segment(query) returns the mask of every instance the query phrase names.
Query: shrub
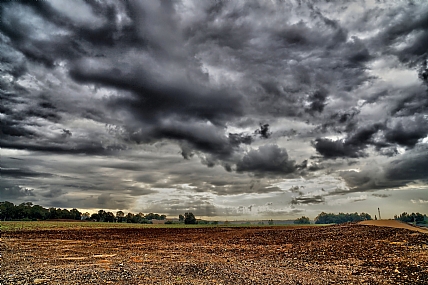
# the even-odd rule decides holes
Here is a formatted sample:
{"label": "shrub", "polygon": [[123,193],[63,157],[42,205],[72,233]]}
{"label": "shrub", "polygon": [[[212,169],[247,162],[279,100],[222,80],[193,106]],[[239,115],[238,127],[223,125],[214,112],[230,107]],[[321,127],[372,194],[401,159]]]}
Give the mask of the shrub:
{"label": "shrub", "polygon": [[295,224],[310,224],[310,221],[308,217],[302,216],[302,217],[295,220],[294,223]]}

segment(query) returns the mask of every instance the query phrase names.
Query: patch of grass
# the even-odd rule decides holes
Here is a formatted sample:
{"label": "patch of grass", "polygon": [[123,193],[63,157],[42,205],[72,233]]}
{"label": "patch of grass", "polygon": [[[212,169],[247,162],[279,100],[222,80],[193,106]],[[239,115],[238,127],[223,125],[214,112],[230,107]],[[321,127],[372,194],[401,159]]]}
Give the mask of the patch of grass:
{"label": "patch of grass", "polygon": [[1,221],[0,226],[2,231],[9,231],[32,230],[37,230],[60,229],[71,229],[94,228],[140,228],[147,227],[147,225],[141,224],[114,223],[92,222],[84,222],[78,221],[74,222],[62,221]]}

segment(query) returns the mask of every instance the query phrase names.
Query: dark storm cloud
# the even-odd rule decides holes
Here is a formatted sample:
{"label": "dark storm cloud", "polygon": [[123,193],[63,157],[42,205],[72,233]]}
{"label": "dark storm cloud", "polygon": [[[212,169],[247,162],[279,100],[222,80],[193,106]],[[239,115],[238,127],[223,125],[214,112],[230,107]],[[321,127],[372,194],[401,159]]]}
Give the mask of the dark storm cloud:
{"label": "dark storm cloud", "polygon": [[335,194],[347,194],[353,192],[360,192],[377,190],[384,189],[396,188],[401,187],[406,185],[407,183],[406,181],[394,180],[387,180],[384,173],[376,173],[370,169],[359,172],[355,171],[349,171],[341,173],[341,177],[345,180],[350,190],[336,191]]}
{"label": "dark storm cloud", "polygon": [[30,197],[34,197],[35,195],[33,190],[23,187],[20,186],[7,180],[4,180],[0,181],[0,196],[2,201],[11,201],[24,199],[25,200],[26,198],[31,199]]}
{"label": "dark storm cloud", "polygon": [[325,198],[323,196],[317,195],[315,196],[308,197],[304,196],[300,196],[292,199],[291,203],[292,205],[305,204],[318,204],[323,203],[325,202]]}
{"label": "dark storm cloud", "polygon": [[264,145],[266,146],[261,146],[256,150],[250,150],[236,165],[238,172],[253,172],[257,174],[262,176],[265,174],[282,175],[286,175],[292,173],[296,171],[295,161],[289,159],[288,153],[284,148],[280,148],[276,145]]}
{"label": "dark storm cloud", "polygon": [[[68,14],[61,16],[62,11],[50,2],[26,4],[10,3],[5,7],[1,29],[4,35],[10,39],[12,48],[29,60],[54,69],[58,60],[68,60],[69,76],[78,84],[92,84],[127,92],[126,96],[110,97],[105,100],[106,107],[116,114],[127,114],[123,123],[124,139],[138,143],[149,143],[165,139],[175,141],[181,145],[183,158],[190,158],[196,150],[207,154],[202,160],[205,165],[212,166],[222,161],[226,170],[231,170],[230,159],[241,143],[249,144],[250,136],[223,135],[225,124],[242,116],[247,112],[258,114],[295,115],[305,104],[309,104],[308,112],[312,114],[323,112],[328,91],[324,86],[329,80],[322,69],[329,70],[338,66],[345,67],[337,76],[348,76],[347,82],[366,80],[363,69],[355,65],[370,59],[363,42],[356,38],[346,44],[347,32],[337,21],[329,19],[316,9],[313,14],[314,20],[322,29],[316,31],[303,21],[296,24],[285,24],[280,27],[266,26],[261,29],[237,24],[240,19],[250,20],[263,14],[272,12],[271,7],[262,5],[245,4],[240,8],[224,3],[220,5],[202,5],[201,12],[206,14],[208,21],[200,22],[193,20],[181,27],[177,13],[177,6],[172,4],[152,5],[145,3],[106,4],[86,3],[88,10],[94,17],[96,25],[88,26],[84,20],[78,21]],[[232,88],[214,87],[209,84],[210,75],[202,69],[202,65],[195,55],[205,51],[207,44],[212,45],[213,54],[225,53],[225,58],[232,56],[236,58],[237,66],[224,65],[229,69],[242,71],[246,79],[261,77],[258,84],[263,90],[262,100],[257,99],[257,92],[251,91],[245,101],[241,91],[248,92],[251,86],[242,86],[242,91]],[[294,73],[286,73],[292,76],[289,86],[260,74],[269,74],[265,68],[257,69],[263,61],[272,62],[273,70],[285,76],[285,72],[292,67],[275,64],[272,57],[283,57],[298,64],[293,67]],[[61,114],[55,113],[54,104],[41,102],[40,109],[34,109],[23,117],[39,117],[55,122],[61,122]],[[308,62],[304,65],[300,64],[299,52],[313,50],[321,56],[323,63]],[[326,60],[325,49],[338,48],[345,62]],[[45,34],[50,36],[39,37],[39,33],[32,34],[34,22],[47,24]],[[269,126],[265,123],[258,132],[262,138],[269,138]],[[263,34],[268,35],[262,46],[253,45],[252,39],[261,40]],[[151,66],[134,60],[141,57],[153,59]],[[55,151],[57,147],[32,147],[30,143],[26,148],[35,150],[39,148]],[[297,85],[305,82],[316,92],[302,89]],[[175,74],[176,65],[184,69],[185,77]],[[205,62],[216,65],[222,64],[221,60],[216,62],[208,55]],[[157,73],[158,68],[171,70],[170,75]],[[55,33],[55,29],[60,29],[74,36]],[[119,23],[117,18],[118,13],[128,20]],[[348,61],[354,65],[349,69],[343,64]],[[158,35],[149,29],[150,25],[157,29]],[[190,44],[190,49],[182,49],[183,44]],[[17,15],[34,15],[25,19]],[[222,25],[215,24],[218,19],[223,19]],[[166,21],[161,23],[153,14]],[[81,152],[92,154],[83,147]],[[257,56],[262,50],[265,56]],[[287,52],[280,50],[287,47]]]}
{"label": "dark storm cloud", "polygon": [[[305,97],[309,94],[314,94],[313,90],[322,90],[323,86],[331,83],[332,79],[339,84],[346,83],[345,89],[351,89],[368,79],[364,72],[363,66],[354,64],[358,59],[360,63],[367,61],[368,56],[355,56],[355,54],[364,54],[364,43],[355,41],[359,44],[347,43],[347,32],[336,21],[329,19],[316,10],[312,15],[312,20],[317,24],[313,26],[303,20],[296,23],[283,22],[283,18],[274,16],[274,9],[279,9],[287,18],[288,10],[281,10],[285,7],[277,3],[271,5],[259,5],[258,9],[253,9],[249,3],[243,7],[239,5],[229,5],[228,10],[222,9],[211,16],[222,20],[219,24],[208,21],[200,24],[198,29],[193,31],[192,42],[205,42],[217,47],[219,51],[210,59],[210,63],[219,60],[226,66],[232,65],[217,57],[221,49],[231,55],[234,61],[232,68],[241,67],[239,71],[243,73],[250,84],[249,88],[258,91],[257,96],[253,102],[257,113],[279,116],[304,116],[303,110],[306,103]],[[228,39],[239,39],[239,46],[229,45],[223,46],[223,42],[207,35],[218,34],[219,29],[227,31]],[[310,96],[312,108],[317,111],[321,111],[324,105],[325,93],[320,96]],[[272,19],[271,25],[252,26],[249,22],[264,15]],[[318,57],[318,62],[303,59],[300,54],[305,52],[310,52]],[[337,53],[345,56],[332,58],[326,52],[331,49],[336,49]],[[294,13],[305,13],[305,5],[301,5]],[[338,67],[345,73],[335,72]],[[256,77],[258,84],[251,84]],[[242,21],[249,25],[241,25]],[[277,76],[268,76],[275,73]]]}
{"label": "dark storm cloud", "polygon": [[36,136],[35,132],[30,130],[25,126],[21,125],[19,121],[11,120],[6,117],[2,120],[0,122],[0,134],[4,137],[8,136],[13,137],[34,137]]}
{"label": "dark storm cloud", "polygon": [[412,148],[417,144],[419,140],[425,138],[428,134],[428,121],[425,115],[417,114],[415,116],[409,117],[399,118],[392,120],[391,125],[389,129],[385,131],[385,136],[386,142],[399,144],[399,145]]}
{"label": "dark storm cloud", "polygon": [[364,152],[365,145],[356,145],[350,144],[341,140],[335,140],[320,138],[316,138],[314,145],[316,150],[322,155],[326,158],[330,158],[334,159],[340,157],[348,157],[355,158],[367,156]]}
{"label": "dark storm cloud", "polygon": [[270,132],[269,131],[269,124],[264,124],[262,125],[261,123],[260,128],[261,129],[257,129],[255,132],[255,134],[259,134],[261,138],[265,138],[265,139],[269,138],[272,133]]}
{"label": "dark storm cloud", "polygon": [[2,166],[1,171],[1,176],[4,177],[18,179],[22,178],[37,177],[49,177],[54,176],[50,173],[46,173],[33,171],[29,169],[24,168],[20,169],[14,168],[3,168]]}
{"label": "dark storm cloud", "polygon": [[[74,41],[67,36],[58,34],[54,35],[48,39],[38,39],[34,37],[29,37],[33,31],[31,20],[31,17],[24,21],[19,15],[34,13],[34,10],[28,7],[10,2],[3,6],[2,13],[2,20],[0,24],[0,29],[4,35],[10,39],[14,48],[19,51],[28,59],[37,63],[41,63],[47,67],[53,68],[56,59],[62,58],[66,58],[70,59],[76,57],[79,52],[74,47],[76,43],[70,45],[70,41]],[[40,6],[49,7],[49,4],[39,4]],[[28,4],[33,1],[25,1],[21,4]],[[15,14],[11,12],[13,10],[18,12]],[[48,33],[53,31],[48,31]]]}
{"label": "dark storm cloud", "polygon": [[374,190],[398,188],[409,185],[412,183],[426,183],[428,176],[428,153],[426,147],[418,147],[406,153],[398,159],[393,159],[388,163],[375,168],[368,166],[359,172],[355,171],[347,171],[340,173],[341,177],[345,180],[350,190],[339,190],[334,194],[346,194],[352,192],[372,191]]}
{"label": "dark storm cloud", "polygon": [[331,118],[334,119],[336,124],[339,123],[341,124],[348,123],[361,111],[353,107],[353,109],[352,109],[348,111],[341,111],[332,115]]}
{"label": "dark storm cloud", "polygon": [[400,96],[398,100],[391,102],[392,106],[391,113],[394,117],[410,117],[416,114],[421,114],[426,112],[428,108],[428,99],[427,92],[428,90],[420,88],[415,89],[411,88],[405,93]]}
{"label": "dark storm cloud", "polygon": [[418,74],[420,79],[421,79],[427,83],[428,83],[428,70],[427,61],[426,59],[425,63],[421,64],[421,66],[419,70],[419,73]]}
{"label": "dark storm cloud", "polygon": [[426,182],[428,179],[428,151],[425,147],[420,150],[416,150],[413,154],[403,158],[394,160],[389,164],[386,173],[386,179],[394,181],[401,181],[407,183],[416,180],[422,180]]}
{"label": "dark storm cloud", "polygon": [[29,143],[21,143],[17,140],[13,141],[9,141],[0,139],[0,148],[34,151],[50,153],[55,154],[77,154],[100,155],[106,155],[113,154],[119,150],[124,149],[123,145],[113,145],[105,146],[100,143],[92,142],[84,142],[80,143],[77,147],[62,144],[58,144],[50,143],[49,145],[37,144],[31,142]]}
{"label": "dark storm cloud", "polygon": [[315,91],[313,94],[311,94],[308,99],[308,100],[310,103],[309,107],[306,111],[312,114],[314,114],[316,112],[321,113],[324,109],[326,103],[325,103],[327,96],[327,90],[323,89]]}
{"label": "dark storm cloud", "polygon": [[197,89],[185,86],[181,86],[178,82],[173,87],[156,82],[146,70],[135,67],[135,70],[121,70],[113,65],[104,67],[100,69],[91,68],[89,64],[83,63],[71,70],[70,74],[72,78],[81,83],[92,83],[99,84],[133,92],[133,96],[114,99],[108,104],[113,108],[122,108],[131,112],[135,118],[147,123],[154,123],[158,120],[166,115],[186,120],[192,117],[210,121],[214,123],[222,123],[226,118],[242,115],[242,110],[240,97],[222,90]]}
{"label": "dark storm cloud", "polygon": [[282,190],[278,187],[273,187],[268,184],[268,183],[265,182],[258,185],[255,185],[251,183],[235,184],[231,184],[223,186],[217,187],[208,192],[210,192],[221,196],[232,195],[250,193],[255,193],[259,194],[266,193],[280,192]]}
{"label": "dark storm cloud", "polygon": [[[411,117],[406,117],[392,118],[385,124],[379,123],[362,127],[348,133],[348,137],[342,140],[334,140],[323,138],[317,138],[313,145],[318,152],[326,158],[330,158],[334,159],[340,157],[344,158],[346,157],[355,158],[368,156],[365,150],[370,145],[374,146],[382,154],[389,156],[396,154],[396,146],[401,146],[409,148],[413,148],[419,141],[428,135],[428,121],[424,115],[417,114]],[[374,136],[378,134],[376,138]]]}
{"label": "dark storm cloud", "polygon": [[[390,24],[381,34],[380,40],[382,41],[385,47],[400,43],[405,43],[404,47],[400,48],[395,48],[385,51],[395,53],[401,61],[413,65],[421,62],[421,58],[426,57],[426,43],[428,40],[428,10],[426,6],[419,6],[410,2],[407,6],[398,8],[397,10],[391,12],[395,14],[399,14],[395,21]],[[413,35],[411,41],[405,41],[409,34]],[[404,13],[399,13],[398,9],[403,10],[404,7]]]}

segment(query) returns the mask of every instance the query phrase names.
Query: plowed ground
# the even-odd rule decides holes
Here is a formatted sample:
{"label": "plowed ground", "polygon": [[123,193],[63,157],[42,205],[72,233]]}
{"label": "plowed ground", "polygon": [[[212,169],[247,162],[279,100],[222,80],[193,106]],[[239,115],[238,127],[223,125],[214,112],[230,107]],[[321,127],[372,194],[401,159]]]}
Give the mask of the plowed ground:
{"label": "plowed ground", "polygon": [[136,229],[76,229],[3,232],[1,242],[2,260],[0,278],[0,284],[236,284],[428,284],[428,235],[403,229],[357,225],[318,227],[214,228],[158,228]]}

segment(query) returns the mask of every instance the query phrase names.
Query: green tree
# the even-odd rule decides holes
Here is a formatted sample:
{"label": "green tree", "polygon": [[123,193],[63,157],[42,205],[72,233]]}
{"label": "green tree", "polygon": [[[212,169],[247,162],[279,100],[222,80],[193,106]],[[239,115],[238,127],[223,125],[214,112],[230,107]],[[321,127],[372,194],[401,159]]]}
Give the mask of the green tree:
{"label": "green tree", "polygon": [[182,222],[184,221],[184,216],[180,214],[179,217],[179,221]]}
{"label": "green tree", "polygon": [[161,218],[162,217],[158,214],[152,213],[148,213],[150,214],[145,215],[145,219],[150,220],[160,220]]}
{"label": "green tree", "polygon": [[31,215],[31,211],[32,203],[30,202],[25,202],[27,203],[22,203],[15,207],[16,211],[15,212],[15,218],[19,220],[26,219],[26,220],[30,219]]}
{"label": "green tree", "polygon": [[294,223],[295,224],[310,224],[310,219],[308,217],[302,216],[302,217],[295,220]]}
{"label": "green tree", "polygon": [[123,211],[117,211],[116,216],[117,222],[121,223],[122,222],[126,220],[125,217],[125,215]]}
{"label": "green tree", "polygon": [[372,219],[370,215],[366,213],[360,213],[362,214],[354,213],[341,213],[341,212],[338,214],[321,212],[315,219],[315,223],[318,224],[330,224],[335,223],[337,224],[349,222],[355,222],[365,220],[370,220]]}
{"label": "green tree", "polygon": [[74,208],[70,211],[70,215],[72,219],[77,220],[81,220],[82,214],[82,213],[75,208]]}
{"label": "green tree", "polygon": [[0,202],[0,219],[5,221],[14,219],[16,210],[15,211],[15,206],[13,203],[6,201],[4,202]]}
{"label": "green tree", "polygon": [[398,216],[396,215],[395,214],[394,219],[399,220],[403,222],[409,223],[412,222],[420,223],[424,223],[425,219],[424,215],[423,215],[419,213],[413,213],[409,214],[406,212],[404,212]]}
{"label": "green tree", "polygon": [[84,220],[90,220],[91,218],[91,214],[88,212],[86,212],[82,214],[81,219]]}
{"label": "green tree", "polygon": [[193,213],[189,212],[188,212],[183,216],[185,216],[184,223],[187,224],[196,224],[197,222],[195,217]]}
{"label": "green tree", "polygon": [[48,218],[49,216],[49,210],[39,205],[34,205],[31,209],[31,218],[33,219],[40,220],[44,220]]}
{"label": "green tree", "polygon": [[106,218],[107,214],[107,212],[103,210],[99,210],[98,213],[99,217],[99,221],[102,222],[104,222]]}
{"label": "green tree", "polygon": [[49,209],[49,219],[59,219],[60,217],[60,213],[56,208],[52,207],[50,208]]}
{"label": "green tree", "polygon": [[132,223],[133,221],[133,219],[135,215],[132,213],[128,213],[126,217],[126,222],[128,223]]}
{"label": "green tree", "polygon": [[132,223],[144,223],[142,222],[148,219],[145,219],[145,218],[144,214],[140,212],[140,213],[137,214],[133,216],[132,221]]}
{"label": "green tree", "polygon": [[93,213],[90,218],[92,220],[94,220],[98,222],[100,221],[100,217],[98,213]]}
{"label": "green tree", "polygon": [[60,219],[73,219],[73,216],[72,215],[68,209],[60,209]]}
{"label": "green tree", "polygon": [[115,218],[114,214],[111,212],[107,212],[105,218],[105,220],[103,221],[108,222],[114,222]]}

